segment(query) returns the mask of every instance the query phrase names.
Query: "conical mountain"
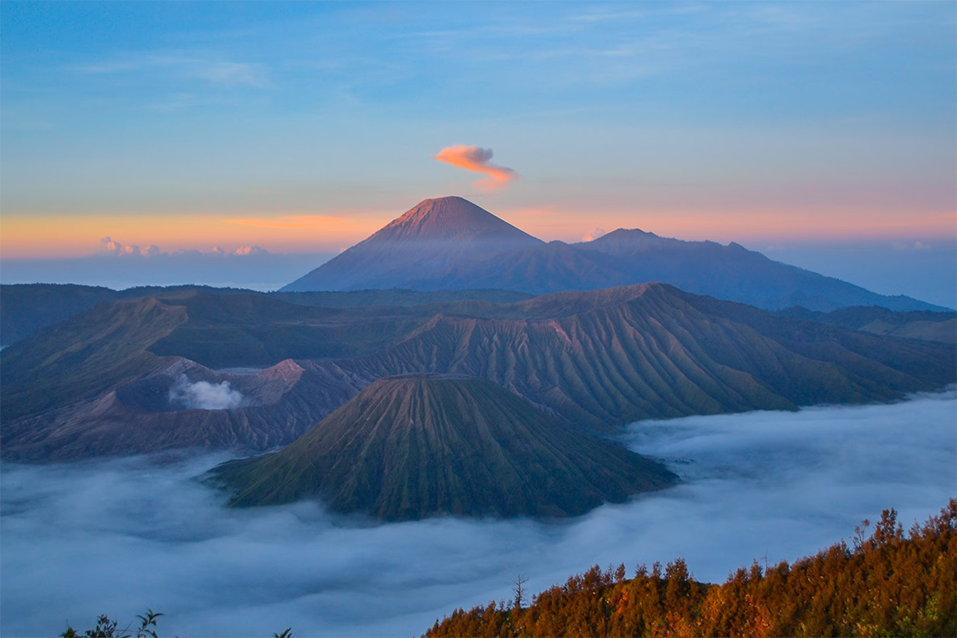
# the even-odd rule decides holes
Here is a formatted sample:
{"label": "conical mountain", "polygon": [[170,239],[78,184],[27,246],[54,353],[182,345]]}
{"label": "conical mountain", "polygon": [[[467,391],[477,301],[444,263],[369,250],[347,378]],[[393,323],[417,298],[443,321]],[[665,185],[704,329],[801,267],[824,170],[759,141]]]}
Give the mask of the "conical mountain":
{"label": "conical mountain", "polygon": [[615,444],[578,431],[515,394],[487,380],[469,377],[409,375],[377,380],[281,452],[256,459],[228,463],[215,470],[218,481],[235,491],[230,504],[237,506],[278,504],[306,498],[320,498],[333,510],[346,513],[363,512],[384,520],[406,520],[446,514],[465,516],[566,516],[582,514],[606,501],[621,502],[634,493],[662,489],[677,478],[658,463],[639,456]]}
{"label": "conical mountain", "polygon": [[544,243],[460,197],[446,197],[425,201],[360,243],[281,290],[289,292],[332,291],[398,288],[423,291],[493,289],[536,294],[608,288],[656,281],[670,284],[684,291],[774,310],[796,306],[822,312],[848,306],[879,306],[898,311],[940,311],[947,310],[909,297],[882,295],[843,281],[772,260],[733,242],[726,246],[710,241],[685,241],[638,230],[619,229],[592,241],[572,244],[555,241]]}
{"label": "conical mountain", "polygon": [[[482,208],[461,197],[451,196],[424,200],[358,245],[397,241],[445,241],[450,240],[472,242],[489,240],[509,244],[539,245],[541,241],[508,223]],[[502,250],[508,246],[497,245],[496,250]]]}
{"label": "conical mountain", "polygon": [[511,225],[480,207],[460,197],[445,197],[425,200],[366,239],[281,290],[288,292],[324,290],[354,290],[374,288],[417,288],[419,282],[432,280],[448,271],[451,266],[472,257],[500,252],[525,249],[543,244],[540,240]]}

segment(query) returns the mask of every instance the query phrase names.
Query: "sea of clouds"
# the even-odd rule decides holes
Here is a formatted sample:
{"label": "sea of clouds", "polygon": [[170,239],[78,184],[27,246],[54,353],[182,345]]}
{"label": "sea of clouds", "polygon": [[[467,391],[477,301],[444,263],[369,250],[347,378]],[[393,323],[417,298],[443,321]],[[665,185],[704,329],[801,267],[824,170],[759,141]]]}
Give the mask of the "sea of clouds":
{"label": "sea of clouds", "polygon": [[721,581],[737,566],[796,559],[851,535],[863,518],[877,519],[884,508],[896,508],[905,527],[938,512],[957,491],[957,402],[953,391],[892,405],[812,408],[793,413],[761,412],[634,424],[623,440],[634,450],[664,459],[685,480],[680,486],[621,505],[605,506],[575,520],[553,522],[438,519],[382,526],[331,515],[314,503],[241,511],[224,509],[222,497],[194,479],[227,456],[148,457],[50,466],[3,465],[0,477],[0,635],[47,636],[61,633],[68,623],[87,629],[102,612],[127,622],[148,607],[167,614],[160,619],[160,636],[269,636],[291,626],[297,638],[320,635],[417,636],[454,608],[509,598],[517,575],[527,576],[526,591],[537,592],[591,566],[666,562],[683,555],[697,580]]}

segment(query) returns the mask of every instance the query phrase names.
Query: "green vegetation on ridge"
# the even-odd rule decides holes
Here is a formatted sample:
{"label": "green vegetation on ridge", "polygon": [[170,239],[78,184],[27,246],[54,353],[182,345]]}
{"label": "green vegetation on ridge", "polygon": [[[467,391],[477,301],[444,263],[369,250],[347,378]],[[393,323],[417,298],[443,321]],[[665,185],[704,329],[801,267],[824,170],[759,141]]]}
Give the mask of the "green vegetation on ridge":
{"label": "green vegetation on ridge", "polygon": [[665,488],[677,478],[657,462],[645,459],[615,444],[584,433],[532,406],[520,396],[484,379],[412,375],[379,379],[282,451],[260,458],[227,463],[214,471],[214,481],[234,491],[230,503],[235,506],[280,504],[304,498],[320,498],[332,510],[346,513],[363,512],[384,520],[405,520],[445,514],[461,516],[572,516],[582,514],[607,501],[622,502],[631,494]]}

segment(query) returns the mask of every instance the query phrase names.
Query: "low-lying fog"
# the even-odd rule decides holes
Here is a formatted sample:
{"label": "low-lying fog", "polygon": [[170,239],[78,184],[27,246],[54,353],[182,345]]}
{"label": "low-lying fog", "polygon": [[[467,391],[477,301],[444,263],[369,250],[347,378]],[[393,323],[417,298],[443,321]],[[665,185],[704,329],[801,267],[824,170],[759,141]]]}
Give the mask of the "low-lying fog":
{"label": "low-lying fog", "polygon": [[371,526],[332,517],[310,504],[248,511],[224,510],[221,498],[192,479],[226,457],[204,456],[177,460],[148,458],[42,467],[2,466],[1,633],[8,636],[55,635],[69,622],[86,630],[102,612],[126,622],[149,607],[167,614],[160,619],[160,636],[267,636],[291,626],[296,637],[321,635],[416,636],[453,608],[509,598],[517,574],[528,576],[527,591],[537,592],[595,564],[625,563],[631,573],[637,563],[666,562],[683,555],[697,579],[721,582],[737,566],[794,559],[851,535],[862,518],[877,519],[882,508],[895,507],[905,527],[936,513],[957,490],[957,403],[953,392],[886,406],[806,409],[798,413],[758,413],[635,424],[626,440],[635,450],[660,457],[687,480],[682,486],[619,506],[605,506],[580,519],[558,523],[443,520]]}

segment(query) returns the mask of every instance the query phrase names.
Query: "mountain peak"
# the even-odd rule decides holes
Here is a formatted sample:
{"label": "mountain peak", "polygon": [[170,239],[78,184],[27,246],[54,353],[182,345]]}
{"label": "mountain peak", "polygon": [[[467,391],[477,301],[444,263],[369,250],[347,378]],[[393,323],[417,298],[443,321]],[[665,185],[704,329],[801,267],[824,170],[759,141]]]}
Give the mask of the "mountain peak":
{"label": "mountain peak", "polygon": [[439,515],[478,516],[577,516],[607,501],[621,502],[631,494],[665,488],[676,478],[666,468],[612,443],[574,429],[565,422],[544,412],[518,395],[484,378],[444,375],[406,375],[379,379],[281,452],[253,460],[226,463],[215,471],[217,482],[235,491],[230,503],[235,506],[277,504],[305,498],[321,498],[334,512],[365,512],[384,520],[407,520]]}
{"label": "mountain peak", "polygon": [[539,243],[537,239],[531,236],[464,198],[452,196],[424,200],[370,237],[368,241],[425,240],[446,240],[478,236],[528,242]]}
{"label": "mountain peak", "polygon": [[427,281],[447,272],[452,265],[465,258],[526,249],[541,246],[543,242],[463,198],[451,196],[424,200],[377,232],[283,289],[287,292],[318,290],[352,290],[374,288],[414,288],[417,281]]}

